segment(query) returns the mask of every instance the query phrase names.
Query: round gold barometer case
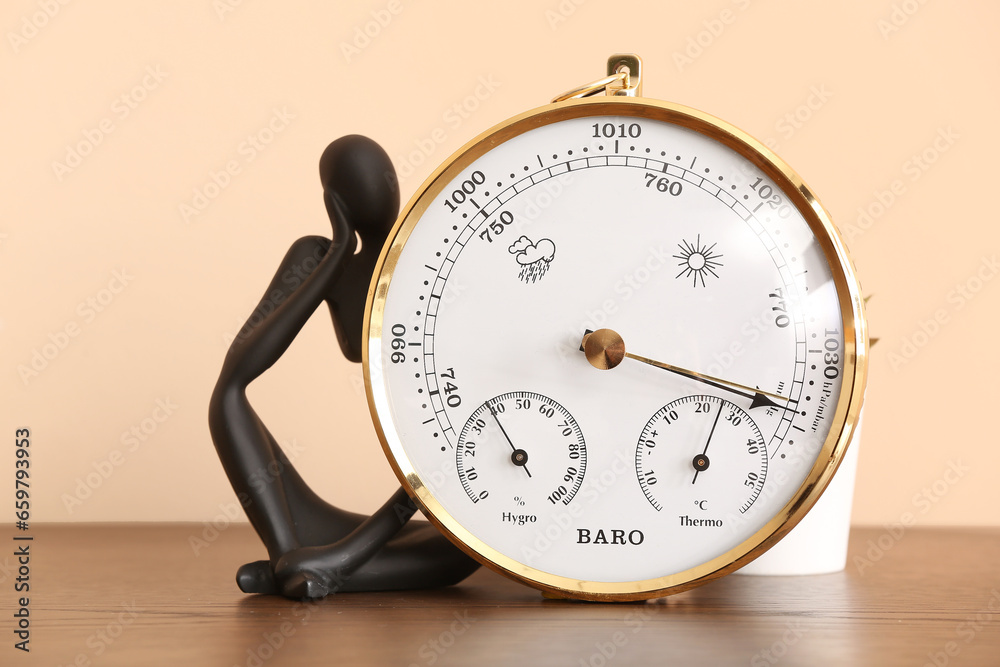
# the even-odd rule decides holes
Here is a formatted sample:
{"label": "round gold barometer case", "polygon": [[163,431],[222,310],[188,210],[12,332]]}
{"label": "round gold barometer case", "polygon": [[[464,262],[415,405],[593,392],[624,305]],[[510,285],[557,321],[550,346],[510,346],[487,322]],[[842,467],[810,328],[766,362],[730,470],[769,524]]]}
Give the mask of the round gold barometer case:
{"label": "round gold barometer case", "polygon": [[434,172],[405,207],[383,251],[369,293],[364,353],[365,382],[374,423],[390,465],[429,520],[457,545],[487,567],[555,596],[597,600],[637,600],[681,592],[736,570],[780,540],[816,502],[838,467],[859,417],[866,377],[868,341],[860,289],[843,242],[825,210],[796,173],[764,145],[727,123],[691,108],[641,97],[639,58],[613,55],[606,78],[491,128],[461,148]]}

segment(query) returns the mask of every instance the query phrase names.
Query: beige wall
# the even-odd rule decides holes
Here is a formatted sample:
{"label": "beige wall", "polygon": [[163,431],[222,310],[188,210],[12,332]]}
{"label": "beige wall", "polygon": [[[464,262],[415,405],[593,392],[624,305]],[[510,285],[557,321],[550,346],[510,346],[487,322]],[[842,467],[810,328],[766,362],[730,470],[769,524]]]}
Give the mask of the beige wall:
{"label": "beige wall", "polygon": [[[233,497],[208,437],[205,406],[227,347],[291,242],[304,234],[329,234],[315,164],[326,143],[344,133],[364,133],[383,143],[401,171],[404,197],[409,197],[432,168],[473,135],[568,88],[600,76],[608,53],[630,49],[645,57],[645,94],[704,109],[776,144],[779,153],[801,173],[846,232],[870,303],[871,330],[883,340],[874,350],[854,522],[881,525],[911,511],[922,524],[1000,524],[997,382],[1000,280],[992,281],[1000,238],[996,192],[1000,6],[984,2],[717,0],[712,2],[522,1],[495,3],[369,0],[351,3],[190,0],[157,3],[8,0],[0,14],[3,93],[0,97],[3,215],[0,221],[0,341],[7,370],[0,381],[0,433],[32,427],[38,521],[203,520],[222,514]],[[373,434],[359,368],[340,359],[325,312],[319,313],[283,360],[251,390],[261,415],[309,478],[331,501],[370,512],[396,485]],[[240,169],[202,212],[185,220],[181,208],[232,160]],[[354,53],[344,51],[374,13],[392,19]],[[65,344],[36,377],[18,374],[52,340]],[[88,134],[101,139],[74,169],[54,169]],[[252,154],[240,146],[273,123],[273,141]],[[10,461],[0,464],[0,497],[11,498]],[[479,107],[463,118],[449,111],[456,104]],[[146,427],[143,440],[122,438],[130,429]],[[419,142],[433,147],[427,159],[414,152]],[[65,499],[79,492],[82,502],[67,509]],[[969,285],[971,299],[959,296],[958,285]]]}

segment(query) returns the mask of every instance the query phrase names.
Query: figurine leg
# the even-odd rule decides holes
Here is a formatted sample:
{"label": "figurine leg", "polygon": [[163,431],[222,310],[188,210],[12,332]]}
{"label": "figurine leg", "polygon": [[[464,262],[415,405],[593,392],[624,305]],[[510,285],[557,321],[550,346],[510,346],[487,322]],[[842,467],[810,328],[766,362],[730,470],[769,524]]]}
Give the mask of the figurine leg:
{"label": "figurine leg", "polygon": [[273,574],[283,596],[299,599],[317,599],[333,592],[409,589],[442,586],[457,583],[478,568],[478,564],[453,545],[431,525],[423,522],[407,524],[416,507],[401,487],[384,505],[347,536],[332,544],[300,548],[281,556]]}

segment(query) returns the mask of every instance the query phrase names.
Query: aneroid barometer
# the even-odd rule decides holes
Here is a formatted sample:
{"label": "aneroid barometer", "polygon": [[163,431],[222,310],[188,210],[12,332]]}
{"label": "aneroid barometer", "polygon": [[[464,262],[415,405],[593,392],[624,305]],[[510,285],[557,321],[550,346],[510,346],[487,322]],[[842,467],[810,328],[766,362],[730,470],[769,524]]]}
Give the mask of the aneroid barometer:
{"label": "aneroid barometer", "polygon": [[731,572],[763,553],[793,527],[815,503],[838,467],[859,416],[866,376],[868,340],[858,282],[841,238],[821,205],[797,174],[764,145],[727,123],[691,108],[641,97],[641,62],[632,54],[611,57],[607,77],[493,127],[467,144],[435,171],[404,209],[381,255],[369,296],[364,365],[369,400],[378,435],[395,473],[431,521],[468,554],[497,571],[556,596],[603,600],[634,600],[680,592]]}

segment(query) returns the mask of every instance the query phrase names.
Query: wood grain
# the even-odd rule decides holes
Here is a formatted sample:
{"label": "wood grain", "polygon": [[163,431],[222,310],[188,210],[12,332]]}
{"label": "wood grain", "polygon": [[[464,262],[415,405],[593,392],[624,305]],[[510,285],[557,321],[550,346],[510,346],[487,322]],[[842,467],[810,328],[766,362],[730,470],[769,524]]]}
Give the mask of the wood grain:
{"label": "wood grain", "polygon": [[240,563],[265,556],[253,533],[245,524],[226,527],[196,551],[190,540],[214,536],[200,524],[115,525],[47,525],[34,529],[31,602],[32,635],[30,656],[14,649],[10,621],[16,598],[8,571],[0,568],[0,607],[4,628],[0,664],[241,666],[284,665],[652,665],[935,665],[1000,665],[1000,529],[910,529],[896,537],[882,529],[854,529],[847,570],[839,574],[803,577],[732,576],[680,595],[656,602],[618,605],[545,600],[538,593],[483,569],[460,586],[435,591],[337,595],[317,604],[302,604],[278,598],[243,596],[234,585],[234,574]]}

